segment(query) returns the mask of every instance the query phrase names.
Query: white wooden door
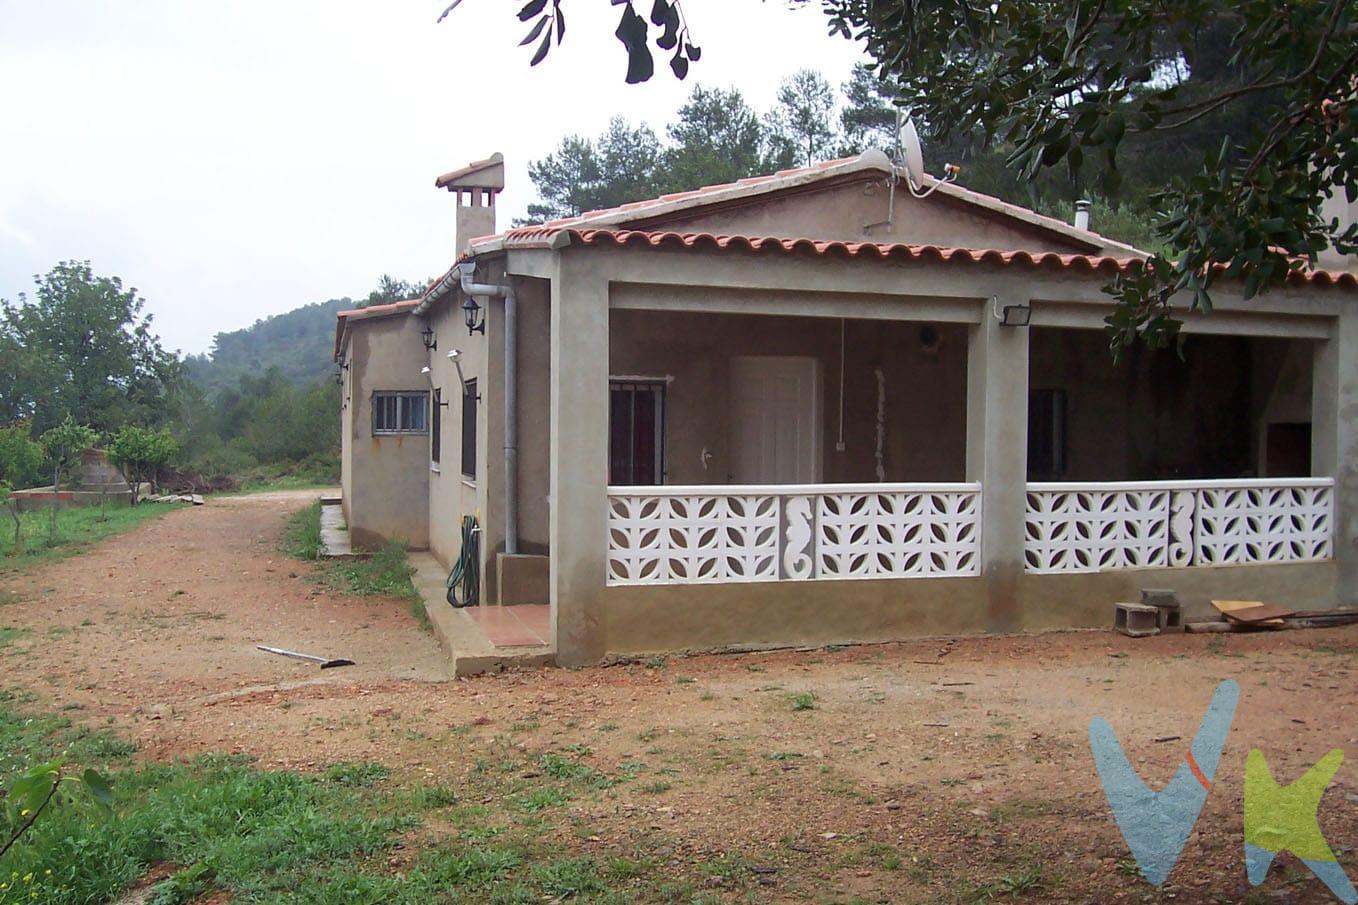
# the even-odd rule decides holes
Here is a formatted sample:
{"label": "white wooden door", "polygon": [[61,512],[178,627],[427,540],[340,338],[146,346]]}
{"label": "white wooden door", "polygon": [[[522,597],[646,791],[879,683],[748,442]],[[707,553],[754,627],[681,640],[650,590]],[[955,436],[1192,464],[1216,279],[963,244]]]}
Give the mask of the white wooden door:
{"label": "white wooden door", "polygon": [[820,480],[821,400],[819,367],[816,359],[805,357],[744,356],[731,359],[731,481],[742,484],[817,484]]}

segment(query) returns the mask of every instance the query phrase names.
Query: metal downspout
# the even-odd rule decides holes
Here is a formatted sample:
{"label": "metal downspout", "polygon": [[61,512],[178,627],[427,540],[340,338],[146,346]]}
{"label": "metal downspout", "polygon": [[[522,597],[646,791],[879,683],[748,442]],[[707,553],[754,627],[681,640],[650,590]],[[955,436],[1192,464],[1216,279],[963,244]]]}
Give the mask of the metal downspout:
{"label": "metal downspout", "polygon": [[482,284],[474,282],[475,261],[466,261],[457,265],[461,289],[467,296],[501,297],[505,304],[504,387],[505,402],[504,413],[504,445],[503,449],[505,476],[505,553],[517,554],[517,406],[517,298],[512,285]]}

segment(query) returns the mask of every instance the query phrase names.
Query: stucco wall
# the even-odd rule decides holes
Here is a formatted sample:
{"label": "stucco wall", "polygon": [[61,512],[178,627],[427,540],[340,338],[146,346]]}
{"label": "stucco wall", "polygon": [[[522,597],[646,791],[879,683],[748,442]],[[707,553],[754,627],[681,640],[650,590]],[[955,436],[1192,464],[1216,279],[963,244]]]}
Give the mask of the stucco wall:
{"label": "stucco wall", "polygon": [[944,245],[958,247],[1068,251],[1087,251],[1065,237],[984,212],[940,194],[919,200],[898,185],[892,225],[886,226],[889,195],[882,174],[869,179],[857,179],[847,184],[821,186],[792,194],[761,198],[740,207],[704,211],[647,221],[644,227],[733,234]]}
{"label": "stucco wall", "polygon": [[348,485],[345,489],[348,523],[353,542],[361,546],[375,546],[387,539],[401,539],[417,550],[429,545],[428,472],[429,436],[425,434],[378,436],[373,434],[371,396],[374,391],[428,391],[428,384],[420,373],[424,357],[419,320],[405,315],[389,317],[354,321],[350,326],[351,367],[348,375],[352,383],[345,415],[345,442],[351,460]]}
{"label": "stucco wall", "polygon": [[[966,417],[966,330],[959,325],[929,325],[940,337],[935,352],[923,347],[920,322],[845,321],[844,452],[836,451],[839,415],[840,327],[839,319],[699,314],[615,309],[609,316],[610,375],[667,378],[665,440],[666,484],[719,484],[731,482],[730,431],[731,359],[741,355],[809,356],[818,359],[823,383],[822,480],[826,482],[875,482],[877,367],[883,369],[886,429],[883,462],[886,481],[892,482],[964,481]],[[704,469],[702,455],[705,449],[711,456]]]}
{"label": "stucco wall", "polygon": [[822,581],[606,588],[603,595],[607,651],[612,654],[634,654],[681,649],[702,649],[736,645],[787,645],[982,633],[998,629],[1032,631],[1060,628],[1098,628],[1112,625],[1112,603],[1138,600],[1142,588],[1176,589],[1189,620],[1216,619],[1208,599],[1273,599],[1296,609],[1329,607],[1335,605],[1337,567],[1332,563],[1269,566],[1117,571],[1091,574],[1021,576],[1017,596],[1001,625],[989,607],[985,578]]}
{"label": "stucco wall", "polygon": [[[430,318],[439,346],[429,357],[431,386],[441,388],[447,405],[442,411],[442,460],[429,471],[430,550],[449,569],[461,553],[461,518],[474,514],[480,523],[483,600],[496,601],[498,588],[495,554],[504,549],[504,367],[503,362],[504,308],[502,299],[477,300],[486,308],[486,333],[467,334],[459,295],[454,295],[434,306]],[[518,300],[518,376],[519,384],[518,503],[520,552],[546,553],[548,539],[549,453],[549,286],[547,281],[516,277]],[[479,399],[476,476],[470,478],[462,473],[462,395],[457,368],[446,354],[457,348],[464,379],[477,380]],[[504,272],[497,267],[478,275],[478,280],[500,282]]]}

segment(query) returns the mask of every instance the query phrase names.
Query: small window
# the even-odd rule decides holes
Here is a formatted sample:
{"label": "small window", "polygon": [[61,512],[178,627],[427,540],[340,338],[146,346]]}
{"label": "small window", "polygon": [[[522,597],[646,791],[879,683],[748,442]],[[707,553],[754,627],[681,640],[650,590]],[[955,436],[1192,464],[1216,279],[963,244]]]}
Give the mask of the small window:
{"label": "small window", "polygon": [[1028,478],[1035,481],[1063,479],[1067,471],[1067,393],[1060,389],[1033,389],[1029,391],[1028,436]]}
{"label": "small window", "polygon": [[477,409],[479,397],[477,393],[477,380],[473,379],[465,382],[464,387],[462,414],[462,472],[465,477],[475,479],[476,473],[477,429]]}
{"label": "small window", "polygon": [[440,462],[441,446],[441,422],[442,410],[441,387],[433,390],[431,421],[431,461],[436,464]]}
{"label": "small window", "polygon": [[373,421],[373,434],[398,434],[403,433],[422,434],[427,432],[427,392],[375,392],[372,397]]}
{"label": "small window", "polygon": [[609,483],[613,485],[656,485],[664,483],[664,416],[665,384],[661,382],[638,382],[610,381]]}

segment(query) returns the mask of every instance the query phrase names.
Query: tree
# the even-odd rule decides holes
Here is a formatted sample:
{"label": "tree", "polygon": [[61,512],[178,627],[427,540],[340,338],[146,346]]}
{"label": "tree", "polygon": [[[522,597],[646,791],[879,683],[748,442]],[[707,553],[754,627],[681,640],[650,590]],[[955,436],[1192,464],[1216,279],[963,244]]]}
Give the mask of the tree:
{"label": "tree", "polygon": [[896,98],[890,87],[879,80],[871,67],[863,63],[858,63],[853,66],[850,78],[842,87],[846,102],[840,116],[840,127],[843,135],[842,154],[857,154],[872,147],[888,152],[895,148],[897,107],[895,103]]}
{"label": "tree", "polygon": [[35,277],[36,291],[32,301],[21,292],[17,305],[0,299],[0,348],[16,352],[14,369],[1,365],[6,417],[31,417],[36,430],[48,429],[70,415],[105,432],[126,421],[159,422],[169,416],[168,390],[180,378],[181,366],[174,354],[164,350],[151,329],[151,316],[143,314],[144,302],[133,289],[124,290],[118,278],[95,277],[88,262],[62,262],[44,276]]}
{"label": "tree", "polygon": [[420,296],[424,287],[416,283],[397,279],[385,273],[380,276],[377,288],[372,291],[358,306],[363,307],[385,304],[406,300]]}
{"label": "tree", "polygon": [[667,129],[671,144],[664,152],[665,170],[668,176],[665,191],[690,190],[704,185],[731,182],[791,164],[787,156],[780,157],[768,147],[764,130],[756,113],[751,109],[737,88],[715,89],[696,86],[678,113],[678,120]]}
{"label": "tree", "polygon": [[[1007,163],[1027,179],[1063,163],[1073,176],[1088,168],[1108,198],[1117,198],[1122,179],[1119,154],[1140,136],[1178,135],[1224,115],[1237,126],[1219,137],[1215,148],[1192,154],[1189,174],[1165,178],[1151,205],[1162,211],[1157,228],[1166,248],[1109,288],[1118,303],[1107,324],[1114,353],[1139,339],[1160,348],[1179,337],[1175,298],[1183,292],[1189,310],[1211,311],[1210,287],[1219,277],[1242,278],[1246,298],[1283,281],[1291,270],[1315,264],[1318,253],[1331,246],[1344,255],[1358,253],[1358,225],[1323,219],[1321,205],[1328,196],[1358,201],[1358,5],[1354,0],[1125,0],[1116,4],[1101,0],[816,0],[827,14],[831,33],[865,42],[880,78],[914,101],[917,113],[944,137],[974,133],[1012,145]],[[656,0],[651,19],[664,30],[654,33],[626,0],[616,34],[628,53],[628,82],[645,81],[654,73],[650,45],[681,53],[680,78],[698,57],[690,48],[679,0]],[[519,13],[525,21],[542,14],[559,23],[564,0],[531,0]],[[545,39],[531,62],[541,62],[552,44]]]}
{"label": "tree", "polygon": [[833,154],[837,137],[833,116],[836,99],[835,91],[821,74],[811,69],[802,69],[783,80],[778,91],[776,104],[766,120],[770,142],[793,160],[796,165],[807,166],[819,160],[827,159]]}
{"label": "tree", "polygon": [[574,216],[588,210],[612,206],[653,196],[658,191],[660,144],[653,131],[645,124],[633,127],[622,117],[613,117],[603,134],[593,141],[577,135],[566,136],[553,153],[529,164],[529,173],[541,200],[528,206],[529,222]]}
{"label": "tree", "polygon": [[85,451],[93,447],[98,437],[97,432],[85,425],[77,423],[68,415],[64,421],[43,433],[40,440],[53,472],[53,489],[50,530],[53,537],[56,533],[57,493],[60,489],[62,478],[68,475],[72,466],[77,462]]}
{"label": "tree", "polygon": [[133,425],[124,425],[113,437],[106,449],[110,461],[121,470],[130,488],[130,503],[135,506],[139,501],[140,485],[148,480],[158,487],[159,471],[173,458],[179,446],[168,430],[153,431]]}
{"label": "tree", "polygon": [[22,525],[16,505],[9,495],[12,490],[29,486],[36,479],[43,462],[43,448],[31,439],[30,426],[26,421],[0,427],[0,503],[8,502],[14,525],[14,544],[16,549],[20,543]]}

